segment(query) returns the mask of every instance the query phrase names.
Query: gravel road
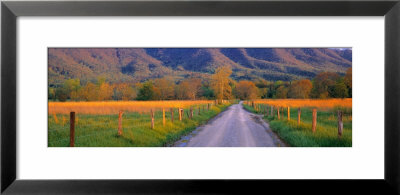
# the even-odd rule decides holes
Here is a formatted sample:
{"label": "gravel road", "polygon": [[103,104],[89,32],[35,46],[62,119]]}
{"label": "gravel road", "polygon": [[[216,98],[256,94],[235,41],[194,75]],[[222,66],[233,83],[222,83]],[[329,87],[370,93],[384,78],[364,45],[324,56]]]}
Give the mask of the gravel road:
{"label": "gravel road", "polygon": [[199,127],[189,135],[184,137],[179,141],[174,144],[174,146],[203,147],[279,147],[286,146],[270,129],[268,124],[261,119],[262,115],[257,115],[249,112],[244,109],[241,102],[238,104],[232,105],[225,111],[216,116],[214,119],[210,120],[208,124]]}

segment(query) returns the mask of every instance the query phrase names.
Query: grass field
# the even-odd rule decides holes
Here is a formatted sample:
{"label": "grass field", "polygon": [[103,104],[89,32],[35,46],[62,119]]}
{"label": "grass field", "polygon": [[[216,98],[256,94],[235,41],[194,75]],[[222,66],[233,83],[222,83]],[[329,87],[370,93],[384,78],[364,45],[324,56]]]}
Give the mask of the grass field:
{"label": "grass field", "polygon": [[[297,124],[297,107],[291,107],[290,112],[291,119],[288,122],[287,118],[287,109],[281,110],[280,115],[280,120],[277,119],[276,107],[274,112],[274,116],[270,116],[270,106],[268,105],[268,109],[269,113],[264,115],[264,119],[268,121],[272,130],[278,134],[280,138],[291,146],[298,147],[352,147],[352,111],[348,104],[344,104],[340,107],[336,105],[327,107],[316,104],[313,107],[311,103],[306,105],[310,107],[301,107],[301,125]],[[339,109],[343,111],[343,134],[340,139],[338,138],[337,119],[337,110]],[[315,134],[312,131],[312,108],[317,108],[317,125]],[[252,112],[257,112],[252,106],[246,104],[242,104],[246,109]],[[260,104],[261,108],[258,113],[263,112],[263,106],[267,106],[266,104]],[[283,103],[282,103],[278,105],[288,105]],[[342,101],[352,101],[347,99]],[[334,102],[339,102],[338,100],[334,100]],[[287,103],[287,100],[282,100]],[[279,101],[276,101],[277,106]]]}
{"label": "grass field", "polygon": [[[202,107],[200,115],[198,112],[198,107],[193,104],[189,104],[195,107],[193,119],[188,118],[189,107],[185,107],[183,120],[179,121],[178,109],[173,108],[175,121],[171,122],[171,116],[169,108],[165,110],[166,123],[163,127],[162,111],[155,111],[155,127],[151,130],[151,118],[149,113],[143,111],[141,112],[125,111],[122,117],[123,136],[117,136],[118,128],[118,112],[115,114],[80,114],[78,111],[76,115],[75,136],[75,146],[80,147],[153,147],[166,146],[180,139],[180,137],[192,131],[198,126],[203,124],[216,115],[227,108],[232,103],[227,103],[220,105],[213,105],[208,111],[206,106]],[[48,119],[48,147],[69,147],[69,115],[62,112],[58,113],[49,114]]]}

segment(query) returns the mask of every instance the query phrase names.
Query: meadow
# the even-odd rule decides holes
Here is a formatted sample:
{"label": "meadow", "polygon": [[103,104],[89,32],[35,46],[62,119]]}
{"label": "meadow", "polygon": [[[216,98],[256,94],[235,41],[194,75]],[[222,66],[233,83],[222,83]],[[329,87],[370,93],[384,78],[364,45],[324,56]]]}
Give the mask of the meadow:
{"label": "meadow", "polygon": [[[296,147],[352,147],[352,101],[350,97],[346,99],[337,99],[315,100],[308,99],[304,100],[285,99],[279,100],[256,100],[254,102],[245,102],[244,107],[249,111],[261,114],[264,114],[264,119],[269,122],[270,128],[284,141],[291,146]],[[339,139],[338,135],[338,125],[337,112],[339,109],[343,114],[343,134]],[[317,109],[317,123],[315,132],[312,131],[312,109]],[[301,122],[299,126],[298,122],[298,108],[301,107]],[[287,107],[290,107],[290,120],[288,120],[287,111]],[[280,110],[280,117],[278,120],[277,111],[278,107]],[[274,107],[273,115],[271,115],[271,106]]]}
{"label": "meadow", "polygon": [[[204,101],[154,101],[142,102],[138,101],[124,102],[67,102],[63,103],[57,102],[49,102],[48,131],[48,147],[69,147],[70,133],[69,112],[73,111],[76,112],[75,119],[75,147],[156,147],[167,146],[172,144],[186,134],[190,132],[200,125],[204,124],[210,119],[228,107],[232,103],[227,101],[225,103],[216,105],[212,103],[214,101]],[[122,119],[122,135],[118,135],[118,112],[123,110]],[[154,128],[151,128],[151,111],[154,111]],[[178,108],[183,108],[183,113],[182,120],[179,120]],[[189,118],[191,108],[193,111],[193,117]],[[165,125],[163,119],[163,108],[165,112]],[[171,119],[171,108],[173,112],[173,122]]]}

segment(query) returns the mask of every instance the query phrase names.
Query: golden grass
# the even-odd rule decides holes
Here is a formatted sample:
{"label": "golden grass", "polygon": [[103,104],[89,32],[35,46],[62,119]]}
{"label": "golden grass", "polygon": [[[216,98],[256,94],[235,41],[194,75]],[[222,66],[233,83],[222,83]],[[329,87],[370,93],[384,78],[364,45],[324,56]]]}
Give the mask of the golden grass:
{"label": "golden grass", "polygon": [[151,110],[155,111],[160,110],[163,108],[167,109],[166,112],[169,112],[169,108],[186,108],[191,106],[195,107],[201,105],[210,104],[214,102],[213,100],[206,100],[186,101],[182,101],[175,100],[171,101],[115,101],[93,102],[48,102],[48,114],[68,114],[73,111],[80,114],[115,114],[121,111],[139,112],[143,113],[147,113]]}
{"label": "golden grass", "polygon": [[254,100],[255,105],[256,104],[266,104],[279,107],[305,107],[322,108],[326,108],[328,109],[338,107],[352,108],[352,98],[346,98],[344,99],[268,99]]}

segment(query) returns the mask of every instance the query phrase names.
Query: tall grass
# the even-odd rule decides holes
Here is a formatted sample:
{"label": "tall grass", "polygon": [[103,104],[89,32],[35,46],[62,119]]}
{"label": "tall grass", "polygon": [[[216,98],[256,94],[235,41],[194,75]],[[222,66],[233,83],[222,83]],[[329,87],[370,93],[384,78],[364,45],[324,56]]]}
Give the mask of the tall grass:
{"label": "tall grass", "polygon": [[[298,110],[295,106],[290,108],[290,120],[287,120],[287,110],[286,108],[280,111],[280,118],[279,120],[276,114],[276,108],[274,108],[274,116],[270,116],[270,106],[268,105],[268,117],[266,113],[263,118],[268,121],[272,130],[278,134],[280,138],[291,146],[300,147],[352,147],[352,115],[351,108],[335,107],[318,109],[317,116],[317,125],[315,134],[312,131],[312,109],[308,107],[301,107],[301,122],[299,126],[297,123],[297,114]],[[343,134],[339,140],[337,131],[337,110],[339,109],[343,111]],[[251,106],[243,104],[243,106],[248,110],[252,112],[262,112],[263,109],[257,111]],[[264,103],[260,107],[267,106]]]}
{"label": "tall grass", "polygon": [[82,114],[111,114],[116,113],[122,110],[123,111],[135,112],[148,113],[152,110],[160,110],[163,108],[187,108],[192,106],[196,107],[201,106],[207,106],[207,104],[211,104],[215,102],[212,100],[194,100],[196,101],[188,100],[172,100],[168,101],[114,101],[92,102],[48,102],[48,110],[49,114],[68,114],[72,111]]}
{"label": "tall grass", "polygon": [[[185,108],[183,120],[179,121],[178,109],[173,109],[174,113],[174,122],[171,121],[170,109],[165,110],[166,123],[163,127],[162,115],[162,111],[155,111],[155,128],[151,130],[151,118],[149,113],[132,112],[128,111],[124,112],[122,119],[123,133],[122,137],[117,135],[118,129],[118,112],[111,114],[76,114],[75,139],[75,146],[80,147],[156,147],[169,145],[180,139],[183,135],[187,134],[193,130],[198,126],[205,123],[211,118],[227,108],[231,103],[213,106],[208,111],[206,105],[199,115],[197,106],[194,110],[194,116],[191,120],[188,117],[189,108]],[[48,147],[65,147],[69,146],[69,115],[60,113],[62,114],[49,114],[48,119]]]}

